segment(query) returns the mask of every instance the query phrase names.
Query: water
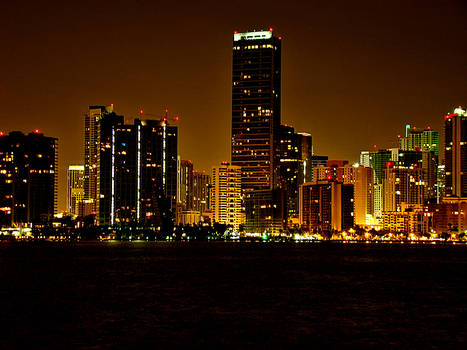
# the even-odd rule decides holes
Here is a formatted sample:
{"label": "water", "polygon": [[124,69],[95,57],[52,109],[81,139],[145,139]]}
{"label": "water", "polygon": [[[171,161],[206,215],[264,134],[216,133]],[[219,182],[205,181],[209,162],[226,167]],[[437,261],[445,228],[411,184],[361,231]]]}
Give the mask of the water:
{"label": "water", "polygon": [[34,349],[112,349],[183,346],[203,348],[216,344],[232,344],[237,347],[282,348],[288,345],[310,344],[319,347],[402,347],[406,348],[459,347],[466,341],[467,329],[463,320],[467,313],[467,245],[301,244],[209,243],[170,243],[0,243],[0,304],[2,328],[0,349],[13,349],[32,344]]}

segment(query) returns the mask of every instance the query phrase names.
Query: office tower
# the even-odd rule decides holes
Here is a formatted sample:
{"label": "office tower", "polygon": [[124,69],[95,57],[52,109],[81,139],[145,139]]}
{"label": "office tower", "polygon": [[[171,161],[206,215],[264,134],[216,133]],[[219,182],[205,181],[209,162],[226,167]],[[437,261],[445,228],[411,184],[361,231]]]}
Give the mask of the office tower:
{"label": "office tower", "polygon": [[333,181],[324,180],[311,183],[307,183],[300,186],[299,194],[300,204],[300,223],[304,229],[310,232],[316,232],[329,234],[333,231],[342,231],[353,227],[354,223],[354,186],[350,184],[344,184]]}
{"label": "office tower", "polygon": [[257,189],[272,189],[278,183],[278,176],[275,172],[277,163],[278,136],[281,117],[281,38],[274,35],[272,29],[265,31],[235,33],[233,37],[232,107],[231,164],[242,168],[242,190],[247,191]]}
{"label": "office tower", "polygon": [[280,125],[278,153],[278,168],[276,173],[279,177],[278,187],[284,190],[286,198],[286,209],[288,217],[298,217],[298,185],[311,180],[312,176],[311,170],[312,139],[310,134],[302,133],[296,133],[292,126],[284,125]]}
{"label": "office tower", "polygon": [[211,179],[212,183],[210,198],[211,209],[213,212],[213,218],[215,222],[232,226],[234,230],[238,232],[239,228],[242,223],[241,210],[241,187],[242,171],[240,166],[231,165],[228,163],[224,162],[219,166],[213,166]]}
{"label": "office tower", "polygon": [[179,160],[178,183],[178,201],[181,205],[183,210],[192,210],[193,206],[193,164],[191,160]]}
{"label": "office tower", "polygon": [[80,206],[84,198],[84,165],[71,165],[68,167],[67,178],[67,212],[76,215],[80,215]]}
{"label": "office tower", "polygon": [[51,137],[46,137],[36,129],[35,132],[26,135],[18,131],[10,132],[7,136],[0,131],[0,225],[39,224],[51,219],[56,211],[58,183],[58,139]]}
{"label": "office tower", "polygon": [[401,211],[383,211],[382,224],[383,229],[393,233],[401,233],[406,235],[415,234],[425,234],[431,231],[433,227],[433,212],[425,211],[423,205],[411,205],[401,204]]}
{"label": "office tower", "polygon": [[287,224],[287,193],[284,189],[276,188],[277,189],[256,190],[245,193],[245,213],[246,211],[245,230],[246,234],[253,235],[261,235],[265,234],[275,236],[282,234],[286,228]]}
{"label": "office tower", "polygon": [[453,113],[446,114],[445,119],[445,184],[446,196],[453,197],[467,197],[467,111],[458,106]]}
{"label": "office tower", "polygon": [[210,186],[211,181],[210,176],[203,171],[202,172],[195,170],[193,172],[193,210],[197,211],[201,214],[209,209],[209,198],[210,190],[211,184]]}
{"label": "office tower", "polygon": [[426,185],[424,179],[423,169],[416,167],[406,167],[389,164],[387,168],[383,170],[384,177],[383,182],[384,199],[383,204],[384,211],[401,211],[401,207],[402,203],[409,204],[424,204]]}
{"label": "office tower", "polygon": [[383,170],[386,166],[392,159],[393,152],[390,150],[380,150],[376,151],[362,151],[360,155],[360,164],[366,167],[369,167],[373,169],[373,205],[374,217],[378,220],[382,219],[383,203],[383,190],[382,186],[383,176]]}
{"label": "office tower", "polygon": [[107,139],[112,136],[103,134],[109,130],[101,130],[101,120],[106,114],[114,117],[116,123],[123,123],[123,116],[117,116],[113,111],[113,105],[109,106],[90,106],[85,116],[84,155],[84,199],[89,207],[90,213],[97,215],[98,211],[99,197],[99,167],[102,142],[101,137],[105,135]]}
{"label": "office tower", "polygon": [[101,187],[99,205],[99,222],[104,225],[120,223],[139,222],[148,225],[158,225],[172,220],[176,204],[177,193],[176,189],[177,181],[177,127],[169,126],[166,118],[159,120],[145,120],[135,119],[133,124],[114,124],[112,119],[105,116],[102,120],[102,126],[106,131],[109,127],[111,137],[104,140],[104,145],[101,152],[100,173],[100,181]]}
{"label": "office tower", "polygon": [[406,137],[399,137],[399,146],[401,150],[410,151],[421,150],[428,151],[432,151],[437,157],[439,150],[439,135],[437,131],[433,130],[429,127],[423,130],[421,129],[416,129],[415,127],[409,128],[408,129],[406,125]]}

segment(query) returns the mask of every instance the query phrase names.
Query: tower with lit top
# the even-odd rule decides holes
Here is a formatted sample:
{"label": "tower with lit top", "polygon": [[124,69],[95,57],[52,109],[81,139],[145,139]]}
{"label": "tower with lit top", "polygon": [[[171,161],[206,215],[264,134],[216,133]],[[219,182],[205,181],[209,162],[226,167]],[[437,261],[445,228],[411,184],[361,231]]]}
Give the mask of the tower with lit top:
{"label": "tower with lit top", "polygon": [[278,180],[278,175],[274,173],[278,160],[278,142],[281,117],[281,37],[274,35],[272,28],[265,30],[239,33],[235,32],[233,36],[232,106],[231,164],[242,168],[242,191],[248,191],[259,189],[272,189]]}
{"label": "tower with lit top", "polygon": [[445,116],[445,166],[446,196],[453,197],[467,197],[467,111],[460,106],[450,113]]}

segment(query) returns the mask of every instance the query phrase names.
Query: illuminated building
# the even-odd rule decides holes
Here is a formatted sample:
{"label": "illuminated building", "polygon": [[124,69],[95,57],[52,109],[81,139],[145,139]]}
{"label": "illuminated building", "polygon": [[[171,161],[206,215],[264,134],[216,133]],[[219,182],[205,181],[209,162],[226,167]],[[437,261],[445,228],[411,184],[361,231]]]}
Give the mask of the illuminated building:
{"label": "illuminated building", "polygon": [[18,131],[11,132],[7,135],[0,133],[0,225],[41,224],[52,219],[56,211],[58,183],[58,139],[50,137],[46,137],[36,129],[34,132],[26,135]]}
{"label": "illuminated building", "polygon": [[[309,175],[308,175],[307,179],[310,179],[305,182],[309,182],[316,181],[316,180],[313,176],[314,168],[315,168],[321,165],[326,165],[328,160],[328,156],[324,156],[312,155],[311,158],[311,167],[308,172]],[[310,175],[311,173],[311,177]]]}
{"label": "illuminated building", "polygon": [[467,197],[467,111],[460,107],[453,110],[455,111],[445,116],[445,186],[446,196],[453,197]]}
{"label": "illuminated building", "polygon": [[387,168],[383,170],[384,177],[383,182],[384,199],[383,204],[384,211],[394,212],[395,211],[401,211],[402,204],[416,204],[423,205],[424,201],[426,189],[426,185],[424,180],[423,169],[416,167],[406,167],[394,165],[390,163]]}
{"label": "illuminated building", "polygon": [[430,211],[433,211],[433,223],[435,232],[439,234],[444,233],[455,232],[461,234],[467,230],[467,198],[449,197],[443,198],[442,203],[437,204],[433,204],[429,206]]}
{"label": "illuminated building", "polygon": [[300,208],[300,223],[304,229],[310,232],[329,233],[333,231],[342,231],[354,227],[354,186],[350,184],[344,184],[334,181],[323,180],[311,183],[307,183],[300,186],[299,192]]}
{"label": "illuminated building", "polygon": [[279,130],[281,118],[281,38],[274,35],[272,29],[264,31],[235,33],[233,37],[232,105],[231,164],[242,168],[242,190],[247,191],[257,189],[271,189],[276,186],[278,179],[276,174]]}
{"label": "illuminated building", "polygon": [[[100,123],[101,119],[106,115],[110,115],[114,117],[117,123],[123,123],[123,117],[116,115],[113,111],[113,105],[109,106],[90,106],[85,116],[84,155],[84,198],[91,213],[96,214],[98,213],[99,196],[99,166],[100,160],[101,138],[104,130],[101,130]],[[108,137],[110,135],[104,135]]]}
{"label": "illuminated building", "polygon": [[239,228],[242,223],[241,206],[241,187],[242,171],[240,166],[231,165],[225,162],[218,166],[213,166],[211,179],[212,185],[210,196],[210,202],[213,213],[213,218],[215,222],[232,226],[234,230],[238,232]]}
{"label": "illuminated building", "polygon": [[433,227],[433,212],[424,209],[422,205],[406,205],[402,204],[401,211],[387,211],[383,212],[382,221],[383,229],[391,232],[392,233],[417,234],[424,234],[430,232]]}
{"label": "illuminated building", "polygon": [[76,215],[80,215],[80,205],[84,198],[84,165],[71,165],[68,167],[67,178],[67,212]]}
{"label": "illuminated building", "polygon": [[[298,185],[311,181],[312,177],[311,166],[312,165],[310,159],[312,155],[312,138],[310,134],[302,133],[296,133],[292,126],[284,125],[280,125],[278,155],[278,174],[279,180],[278,187],[283,189],[286,199],[286,208],[287,216],[292,217],[298,217]],[[248,208],[247,210],[247,219],[248,217]]]}
{"label": "illuminated building", "polygon": [[100,145],[96,156],[97,160],[96,168],[97,180],[96,188],[98,220],[99,225],[108,225],[132,223],[136,222],[148,225],[158,225],[172,220],[177,198],[177,127],[168,125],[167,117],[159,120],[145,120],[135,119],[133,124],[124,124],[124,118],[112,112],[102,114],[96,122],[97,136]]}
{"label": "illuminated building", "polygon": [[245,194],[245,210],[246,214],[245,225],[245,230],[246,234],[257,234],[280,235],[286,227],[287,223],[286,191],[281,189],[266,190],[257,190],[251,191]]}
{"label": "illuminated building", "polygon": [[195,170],[193,172],[193,210],[197,211],[201,214],[205,212],[209,209],[209,196],[211,185],[210,186],[211,181],[210,176],[203,171],[202,172]]}
{"label": "illuminated building", "polygon": [[178,192],[178,201],[181,205],[183,210],[192,210],[193,206],[193,165],[192,161],[188,160],[180,160],[178,169],[178,186],[177,184]]}
{"label": "illuminated building", "polygon": [[406,127],[406,137],[399,137],[399,146],[401,150],[410,151],[421,150],[428,151],[432,151],[437,157],[439,152],[439,135],[438,131],[433,130],[429,127],[423,130],[414,127],[410,128],[409,124]]}
{"label": "illuminated building", "polygon": [[315,181],[330,180],[341,182],[344,184],[350,184],[354,185],[354,212],[355,224],[360,225],[370,225],[373,221],[374,210],[373,209],[374,202],[373,175],[374,172],[372,168],[356,165],[349,165],[347,161],[338,161],[332,160],[327,163],[328,166],[321,165],[313,169]]}

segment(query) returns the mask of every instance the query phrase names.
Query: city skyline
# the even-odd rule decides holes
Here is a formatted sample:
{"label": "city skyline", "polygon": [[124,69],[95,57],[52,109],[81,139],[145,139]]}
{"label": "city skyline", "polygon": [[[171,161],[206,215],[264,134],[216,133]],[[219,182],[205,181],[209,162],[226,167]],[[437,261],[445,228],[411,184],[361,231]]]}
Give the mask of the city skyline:
{"label": "city skyline", "polygon": [[[2,131],[21,130],[25,132],[39,128],[45,135],[59,138],[60,210],[65,208],[66,169],[68,165],[82,163],[84,125],[83,117],[88,105],[114,103],[117,112],[129,118],[137,117],[140,107],[152,114],[162,115],[165,108],[180,116],[180,154],[183,159],[192,159],[196,168],[208,170],[223,160],[229,160],[230,149],[231,39],[234,29],[245,31],[272,27],[283,39],[282,58],[283,84],[282,121],[313,135],[316,153],[357,162],[361,150],[370,149],[373,143],[382,148],[398,145],[394,135],[402,133],[405,123],[422,127],[428,124],[442,133],[442,116],[465,101],[466,89],[461,77],[465,67],[466,49],[460,45],[467,36],[467,31],[461,23],[466,7],[460,1],[442,5],[423,1],[424,7],[399,1],[383,7],[365,1],[360,4],[319,5],[295,3],[281,11],[277,2],[269,10],[254,3],[245,17],[237,16],[239,9],[235,9],[221,21],[216,15],[221,6],[205,3],[196,8],[188,3],[181,12],[174,5],[164,4],[160,9],[146,3],[132,8],[128,14],[124,2],[110,6],[96,5],[93,12],[87,5],[78,5],[71,11],[58,7],[35,7],[26,3],[21,15],[26,26],[20,30],[14,25],[19,18],[14,6],[6,5],[4,21],[7,53],[1,62],[5,68],[5,88],[0,92]],[[87,28],[99,13],[108,13],[98,26],[98,34]],[[200,128],[211,137],[200,139],[195,131]],[[366,20],[356,23],[351,19],[358,14]],[[120,21],[126,26],[111,25]],[[333,18],[332,25],[328,26],[328,18]],[[75,32],[78,21],[81,31]],[[337,123],[328,123],[333,116]],[[57,21],[47,21],[51,15]],[[36,59],[31,61],[31,51]],[[294,21],[283,19],[290,16]],[[170,23],[184,23],[178,26]]]}

